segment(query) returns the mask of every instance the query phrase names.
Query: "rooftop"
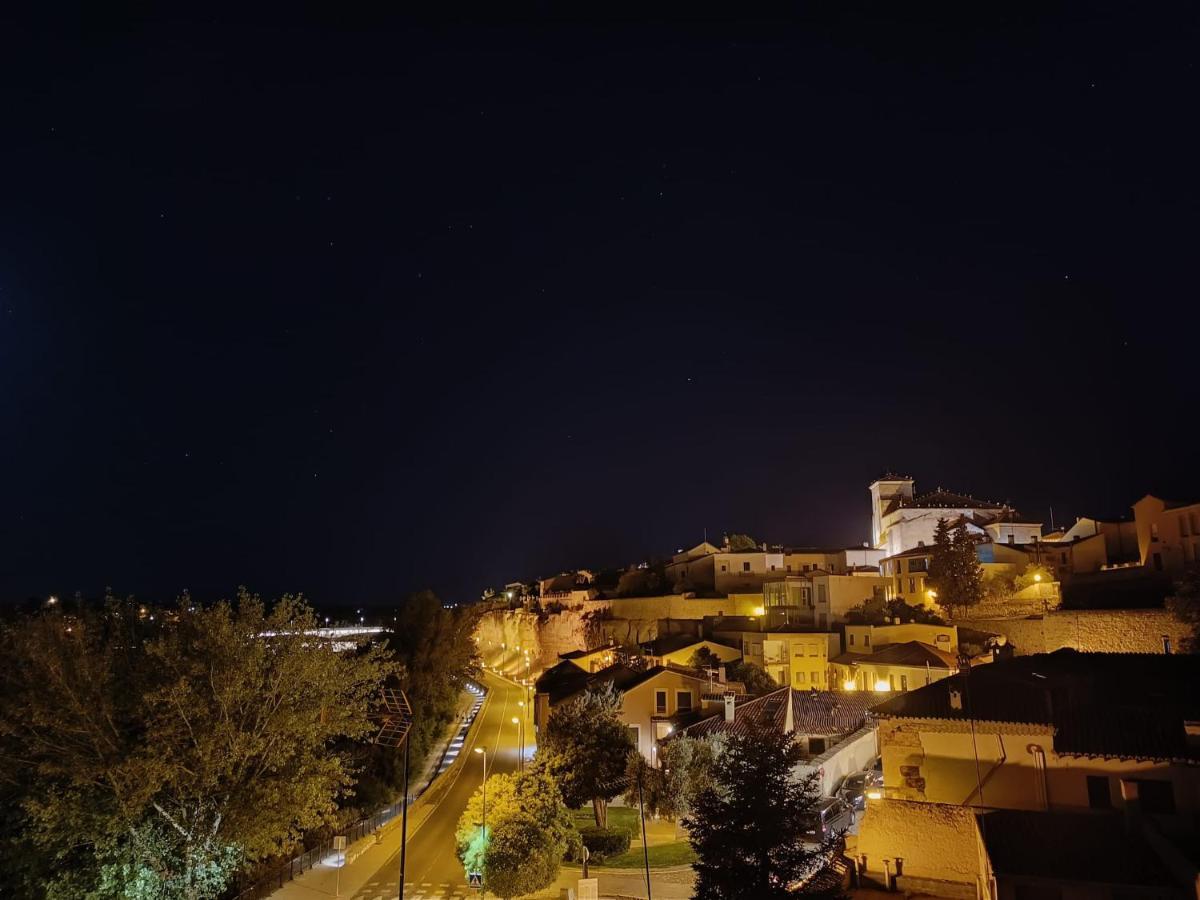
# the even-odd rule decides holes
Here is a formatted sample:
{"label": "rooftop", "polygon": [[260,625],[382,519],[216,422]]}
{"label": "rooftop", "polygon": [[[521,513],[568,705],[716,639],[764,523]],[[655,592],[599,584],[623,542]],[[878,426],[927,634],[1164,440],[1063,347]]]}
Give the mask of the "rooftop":
{"label": "rooftop", "polygon": [[957,658],[927,643],[918,641],[909,641],[889,645],[873,653],[860,653],[850,652],[841,654],[829,662],[845,665],[864,663],[872,663],[880,665],[891,665],[921,667],[928,666],[939,669],[956,669],[958,665]]}
{"label": "rooftop", "polygon": [[1189,745],[1184,723],[1200,721],[1200,694],[1194,687],[1200,680],[1200,656],[1155,654],[1087,653],[1065,649],[1046,654],[1018,657],[971,669],[969,677],[957,674],[878,704],[873,711],[881,717],[990,721],[1048,726],[1054,730],[1054,748],[1058,754],[1132,759],[1200,761],[1200,746]]}
{"label": "rooftop", "polygon": [[866,720],[869,707],[878,695],[854,692],[804,691],[787,687],[736,705],[733,723],[726,722],[722,711],[680,731],[693,738],[722,733],[748,735],[767,729],[784,731],[788,718],[788,704],[790,700],[793,731],[810,735],[839,735],[851,733],[861,727]]}
{"label": "rooftop", "polygon": [[651,641],[640,644],[641,649],[649,655],[660,656],[671,653],[704,643],[706,639],[695,635],[687,634],[672,634],[658,637]]}
{"label": "rooftop", "polygon": [[978,499],[966,494],[955,493],[938,488],[937,490],[911,498],[895,497],[884,511],[884,516],[902,508],[959,509],[969,509],[978,510],[983,509],[1008,510],[1008,515],[1018,515],[1015,511],[1008,508],[1006,504]]}
{"label": "rooftop", "polygon": [[1064,881],[1098,883],[1114,885],[1170,885],[1174,883],[1164,864],[1140,836],[1130,831],[1122,813],[1057,813],[1015,810],[998,810],[980,816],[981,830],[993,868],[999,876],[1035,877]]}
{"label": "rooftop", "polygon": [[[709,681],[708,677],[692,669],[670,665],[649,667],[643,671],[618,663],[594,673],[587,673],[567,660],[549,669],[536,681],[535,691],[549,695],[549,704],[554,706],[595,685],[611,684],[621,692],[630,690],[668,671],[694,679],[706,688]],[[728,682],[724,687],[736,691],[741,685]],[[577,675],[563,667],[574,669]]]}

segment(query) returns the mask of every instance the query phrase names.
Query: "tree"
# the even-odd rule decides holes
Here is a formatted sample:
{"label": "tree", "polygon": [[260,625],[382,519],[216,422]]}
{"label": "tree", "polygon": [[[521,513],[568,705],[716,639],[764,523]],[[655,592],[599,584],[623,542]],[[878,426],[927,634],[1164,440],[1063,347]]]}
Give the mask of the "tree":
{"label": "tree", "polygon": [[483,789],[475,792],[459,820],[455,835],[457,853],[467,872],[482,872],[486,890],[505,898],[536,892],[553,883],[558,876],[560,864],[574,834],[570,816],[562,806],[558,788],[545,773],[528,772],[519,774],[500,774],[489,777],[486,783],[486,833],[483,827],[484,818]]}
{"label": "tree", "polygon": [[699,670],[712,669],[718,668],[722,665],[722,661],[713,651],[706,647],[700,647],[691,656],[688,663],[689,667]]}
{"label": "tree", "polygon": [[965,607],[977,604],[983,598],[982,569],[977,557],[975,540],[968,531],[965,518],[960,517],[952,532],[952,543],[954,554],[956,577],[956,593],[952,603],[957,606]]}
{"label": "tree", "polygon": [[748,693],[758,695],[769,693],[776,690],[780,687],[766,671],[756,664],[748,661],[739,660],[727,664],[727,679],[743,683]]}
{"label": "tree", "polygon": [[1175,583],[1173,592],[1166,600],[1166,608],[1191,629],[1191,635],[1183,640],[1181,649],[1191,653],[1200,652],[1200,567],[1187,572]]}
{"label": "tree", "polygon": [[458,710],[466,680],[478,674],[478,661],[474,633],[483,609],[470,605],[447,609],[432,591],[422,591],[409,596],[399,609],[395,621],[387,635],[387,645],[402,666],[401,684],[414,709],[410,759],[421,760],[427,754]]}
{"label": "tree", "polygon": [[975,541],[968,531],[965,518],[960,517],[952,528],[945,519],[939,519],[936,526],[927,582],[935,592],[938,603],[945,608],[964,607],[978,603],[984,595],[982,572],[975,550]]}
{"label": "tree", "polygon": [[[674,821],[680,820],[690,813],[694,800],[700,793],[713,786],[714,768],[723,744],[723,738],[695,738],[681,735],[662,743],[658,757],[659,767],[643,769],[642,796],[647,813]],[[644,761],[639,755],[631,754],[627,768],[628,786],[626,790],[626,802],[632,806],[638,803],[638,789],[635,779]]]}
{"label": "tree", "polygon": [[559,705],[550,715],[534,761],[537,769],[552,776],[558,785],[565,804],[575,810],[590,801],[593,806],[596,824],[604,828],[607,823],[607,803],[622,791],[627,758],[635,749],[634,741],[620,717],[622,697],[610,683],[591,687],[573,699]]}
{"label": "tree", "polygon": [[104,610],[46,614],[15,620],[0,632],[0,650],[6,663],[0,674],[0,772],[13,773],[2,788],[23,833],[20,849],[36,854],[41,870],[22,888],[7,884],[11,895],[202,898],[218,896],[238,866],[290,850],[307,831],[335,823],[338,800],[354,782],[353,767],[340,742],[360,740],[373,732],[370,707],[383,682],[397,670],[380,648],[343,654],[307,633],[318,624],[312,611],[299,597],[284,596],[269,610],[259,597],[242,589],[234,602],[204,608],[185,597],[176,610],[151,610],[110,599]]}
{"label": "tree", "polygon": [[699,858],[693,866],[697,874],[695,900],[766,900],[795,897],[795,886],[824,869],[834,848],[833,839],[819,847],[803,843],[805,830],[820,801],[818,776],[814,773],[797,782],[792,773],[804,754],[794,735],[771,730],[752,734],[731,736],[715,767],[715,784],[699,793],[685,822],[690,841]]}

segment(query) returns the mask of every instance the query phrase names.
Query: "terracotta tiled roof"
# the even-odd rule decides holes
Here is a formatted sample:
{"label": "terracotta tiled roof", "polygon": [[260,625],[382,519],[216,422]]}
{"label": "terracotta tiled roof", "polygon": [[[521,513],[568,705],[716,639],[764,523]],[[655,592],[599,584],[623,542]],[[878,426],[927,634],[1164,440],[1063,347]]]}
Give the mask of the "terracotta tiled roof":
{"label": "terracotta tiled roof", "polygon": [[947,669],[957,669],[957,659],[954,655],[944,652],[929,644],[917,641],[910,641],[889,645],[873,653],[843,653],[830,662],[845,665],[857,663],[924,667],[927,664],[934,668]]}
{"label": "terracotta tiled roof", "polygon": [[[940,489],[911,498],[896,497],[884,511],[885,516],[901,508],[958,509],[986,509],[1003,510],[1008,508],[1003,504],[979,499],[963,494]],[[1015,515],[1015,510],[1009,513]]]}
{"label": "terracotta tiled roof", "polygon": [[1054,749],[1058,754],[1154,760],[1186,760],[1200,762],[1200,748],[1189,745],[1183,723],[1200,721],[1200,655],[1086,653],[1065,649],[1053,653],[1024,656],[971,669],[969,686],[962,675],[955,675],[876,705],[875,714],[890,717],[988,721],[1038,724],[1054,729]]}
{"label": "terracotta tiled roof", "polygon": [[806,691],[789,688],[782,688],[764,696],[736,705],[733,723],[725,722],[723,711],[683,730],[688,736],[697,737],[721,733],[746,735],[768,730],[783,731],[787,720],[787,702],[791,702],[793,727],[797,733],[812,735],[840,735],[855,731],[865,723],[870,704],[877,700],[879,695],[854,692]]}

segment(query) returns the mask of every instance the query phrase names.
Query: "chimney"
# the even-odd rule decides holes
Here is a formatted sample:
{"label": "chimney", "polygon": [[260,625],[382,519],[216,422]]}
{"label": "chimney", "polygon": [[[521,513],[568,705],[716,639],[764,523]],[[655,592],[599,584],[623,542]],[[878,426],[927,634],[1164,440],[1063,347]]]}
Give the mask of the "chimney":
{"label": "chimney", "polygon": [[727,679],[727,672],[725,664],[720,664],[717,668],[717,677],[719,682],[723,684]]}
{"label": "chimney", "polygon": [[951,688],[949,692],[949,699],[951,710],[963,710],[962,693],[960,690]]}
{"label": "chimney", "polygon": [[724,721],[728,723],[733,723],[735,719],[735,699],[736,695],[732,692],[726,692],[724,695]]}

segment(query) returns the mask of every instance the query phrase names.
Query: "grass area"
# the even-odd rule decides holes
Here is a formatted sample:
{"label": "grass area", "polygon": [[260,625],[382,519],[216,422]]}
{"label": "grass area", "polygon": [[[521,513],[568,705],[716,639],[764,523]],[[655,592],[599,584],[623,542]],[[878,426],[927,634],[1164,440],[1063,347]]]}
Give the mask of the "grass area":
{"label": "grass area", "polygon": [[[630,850],[605,860],[600,866],[618,868],[639,868],[644,865],[643,854],[640,839],[640,818],[637,808],[609,806],[608,811],[608,828],[627,830],[634,840]],[[689,843],[685,840],[650,845],[648,853],[651,868],[691,864],[696,857]],[[569,810],[572,821],[577,829],[596,825],[591,805],[576,810]]]}
{"label": "grass area", "polygon": [[[640,830],[640,820],[638,810],[628,807],[621,807],[609,806],[607,814],[608,827],[614,829],[622,829],[628,831],[631,836],[637,835]],[[576,810],[569,810],[573,823],[577,829],[584,827],[595,827],[595,819],[592,806],[589,804]]]}
{"label": "grass area", "polygon": [[[687,841],[671,843],[653,845],[648,848],[649,864],[651,868],[692,864],[697,857]],[[601,866],[616,868],[641,868],[644,864],[642,848],[637,846],[624,853],[606,860]]]}

